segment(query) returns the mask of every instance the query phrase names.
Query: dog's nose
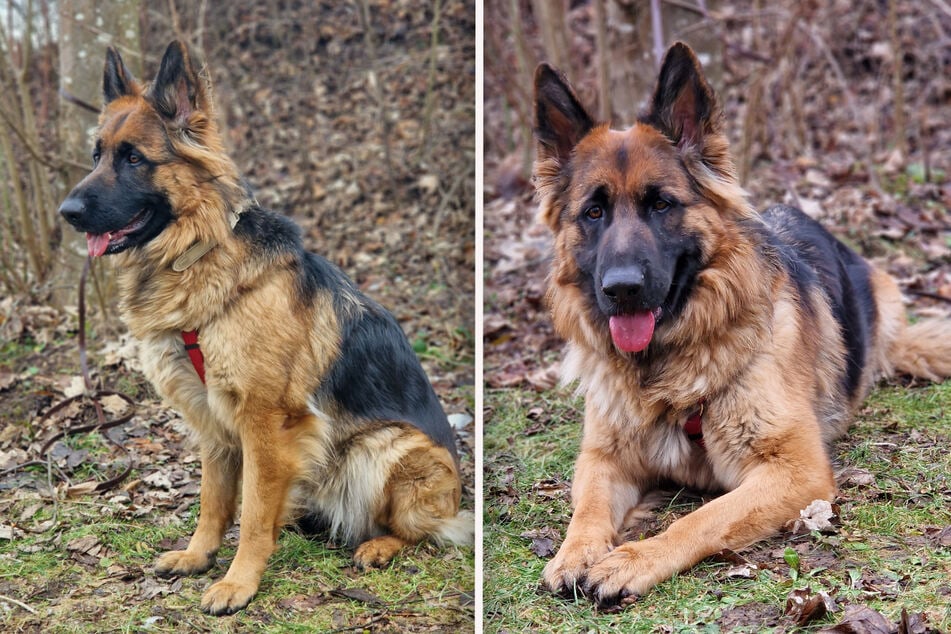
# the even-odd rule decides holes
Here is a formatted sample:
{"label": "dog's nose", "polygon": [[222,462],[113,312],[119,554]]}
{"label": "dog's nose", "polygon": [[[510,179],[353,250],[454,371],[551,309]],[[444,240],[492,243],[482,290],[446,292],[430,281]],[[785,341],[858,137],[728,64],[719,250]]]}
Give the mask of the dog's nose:
{"label": "dog's nose", "polygon": [[622,305],[632,303],[641,291],[644,285],[645,278],[643,270],[639,265],[611,268],[602,276],[602,292],[615,303]]}
{"label": "dog's nose", "polygon": [[59,212],[66,221],[74,225],[80,221],[85,211],[85,204],[80,198],[74,197],[68,197],[63,202],[59,208]]}

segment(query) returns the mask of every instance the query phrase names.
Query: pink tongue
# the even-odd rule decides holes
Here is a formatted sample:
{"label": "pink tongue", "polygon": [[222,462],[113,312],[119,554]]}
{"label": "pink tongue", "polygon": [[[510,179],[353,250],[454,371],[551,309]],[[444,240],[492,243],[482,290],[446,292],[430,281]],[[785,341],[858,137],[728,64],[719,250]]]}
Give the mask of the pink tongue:
{"label": "pink tongue", "polygon": [[609,324],[612,338],[616,347],[625,352],[638,352],[646,348],[652,337],[655,324],[655,317],[653,311],[640,311],[630,315],[617,315],[610,317]]}
{"label": "pink tongue", "polygon": [[112,235],[108,233],[96,235],[97,234],[86,233],[87,240],[88,254],[92,257],[98,257],[103,255],[107,250],[111,236]]}

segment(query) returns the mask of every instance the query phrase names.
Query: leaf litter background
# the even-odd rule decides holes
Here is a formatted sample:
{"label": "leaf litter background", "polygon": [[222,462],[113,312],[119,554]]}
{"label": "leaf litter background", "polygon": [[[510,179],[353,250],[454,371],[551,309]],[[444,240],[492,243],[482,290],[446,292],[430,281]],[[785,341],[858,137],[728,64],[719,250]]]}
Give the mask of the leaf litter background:
{"label": "leaf litter background", "polygon": [[[724,50],[723,84],[714,86],[725,110],[725,122],[735,156],[747,133],[750,139],[751,174],[745,185],[759,209],[777,201],[797,205],[896,278],[908,298],[910,312],[922,316],[951,315],[951,50],[951,12],[943,3],[896,0],[896,38],[890,37],[886,2],[826,2],[722,2],[703,28],[715,30]],[[553,332],[544,299],[551,246],[550,231],[534,219],[537,213],[517,126],[530,125],[530,86],[520,85],[513,74],[518,65],[510,4],[489,0],[485,24],[505,46],[485,63],[485,380],[489,397],[484,413],[486,434],[493,434],[492,389],[520,388],[543,394],[557,384],[562,342]],[[717,624],[725,629],[805,624],[834,609],[839,632],[932,632],[921,614],[906,615],[896,624],[864,605],[833,606],[822,592],[790,595],[784,611],[756,604],[727,611]],[[597,92],[595,29],[592,2],[572,2],[566,20],[575,75],[569,77],[585,104],[593,108]],[[567,500],[570,482],[551,480],[535,483],[531,492],[514,490],[512,466],[486,455],[486,504],[509,508],[522,496]],[[839,474],[840,504],[850,506],[892,494],[865,469],[847,468]],[[776,544],[764,544],[734,557],[727,578],[776,568]],[[537,557],[550,558],[560,545],[564,525],[540,527],[522,534]],[[869,597],[898,597],[901,582],[866,571],[853,583]],[[546,60],[539,27],[528,3],[521,3],[522,27],[529,54],[536,62]],[[900,60],[908,150],[904,154],[896,148],[894,67]],[[809,554],[811,565],[846,570],[813,542],[788,535],[797,550]],[[544,434],[551,419],[543,407],[530,407],[525,416],[523,435]],[[914,433],[896,434],[892,426],[881,445],[932,447],[933,440]],[[921,526],[922,540],[946,548],[951,544],[951,526]],[[951,502],[945,473],[926,476],[934,493]],[[662,523],[655,517],[640,528],[648,535],[663,529],[672,519],[669,512]],[[760,108],[750,107],[751,95],[762,89]],[[951,434],[947,413],[941,442],[947,443]],[[842,454],[851,447],[847,438],[836,447]],[[951,601],[951,585],[944,585],[944,597]]]}
{"label": "leaf litter background", "polygon": [[[291,216],[303,229],[306,246],[341,266],[365,292],[393,311],[413,344],[457,432],[464,480],[464,507],[473,507],[474,127],[474,1],[442,1],[437,46],[432,48],[433,3],[403,0],[369,0],[370,32],[363,28],[357,3],[210,3],[203,33],[197,28],[195,7],[180,4],[176,29],[165,8],[144,10],[142,43],[147,78],[153,76],[168,40],[183,34],[200,47],[215,88],[219,115],[231,152],[263,205]],[[139,401],[132,421],[104,432],[123,451],[94,434],[55,443],[50,451],[51,482],[42,468],[0,474],[0,539],[18,539],[27,532],[43,534],[34,550],[62,552],[90,570],[105,569],[101,590],[71,588],[68,579],[0,579],[0,594],[27,602],[48,599],[94,613],[104,609],[87,592],[138,602],[177,592],[182,582],[156,579],[150,570],[152,554],[143,554],[141,567],[110,564],[112,553],[92,535],[63,543],[61,535],[71,522],[93,522],[99,517],[176,524],[197,501],[200,464],[178,415],[165,407],[137,369],[134,342],[117,327],[100,327],[91,335],[90,356],[97,384],[126,392]],[[0,340],[32,353],[8,357],[0,367],[0,471],[38,457],[38,449],[54,432],[95,419],[75,405],[40,425],[39,416],[55,402],[82,391],[77,351],[75,308],[63,314],[22,297],[0,297]],[[471,584],[430,603],[449,605],[449,621],[441,624],[424,615],[394,616],[371,594],[358,588],[288,600],[287,609],[312,609],[316,603],[355,600],[368,604],[367,627],[416,629],[472,628]],[[130,459],[136,472],[116,489],[85,498],[97,482],[119,473]],[[107,398],[103,404],[108,418],[123,414],[123,402]],[[52,509],[49,485],[62,500],[77,502]],[[185,546],[185,528],[181,540],[156,546],[158,551]],[[30,631],[40,622],[27,620],[19,625]]]}

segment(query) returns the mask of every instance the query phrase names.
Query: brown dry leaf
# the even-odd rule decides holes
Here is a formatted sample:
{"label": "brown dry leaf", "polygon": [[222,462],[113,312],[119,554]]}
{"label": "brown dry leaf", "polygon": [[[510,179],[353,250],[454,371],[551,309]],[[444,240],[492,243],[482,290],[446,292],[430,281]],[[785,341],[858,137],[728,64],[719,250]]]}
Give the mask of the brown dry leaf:
{"label": "brown dry leaf", "polygon": [[898,634],[941,634],[940,630],[926,626],[927,616],[919,613],[909,614],[903,606],[901,613],[901,617],[898,626]]}
{"label": "brown dry leaf", "polygon": [[331,591],[333,595],[357,601],[361,603],[365,603],[377,605],[381,605],[384,603],[380,598],[361,588],[347,588],[339,587]]}
{"label": "brown dry leaf", "polygon": [[847,605],[842,620],[836,625],[820,630],[821,633],[830,634],[893,634],[897,633],[897,627],[876,611],[861,605]]}
{"label": "brown dry leaf", "polygon": [[868,470],[857,467],[847,467],[838,473],[836,479],[840,486],[854,486],[859,487],[872,485],[875,481],[874,477]]}
{"label": "brown dry leaf", "polygon": [[532,488],[536,495],[545,498],[553,498],[567,497],[570,490],[570,483],[557,479],[547,479],[535,483]]}
{"label": "brown dry leaf", "polygon": [[557,530],[550,526],[546,526],[538,529],[534,529],[521,533],[521,537],[533,540],[530,549],[536,556],[542,558],[550,558],[556,553],[555,543],[561,541],[561,535]]}
{"label": "brown dry leaf", "polygon": [[507,368],[495,372],[487,373],[486,382],[490,388],[506,388],[519,386],[525,381],[525,370],[524,366],[519,365],[514,368]]}
{"label": "brown dry leaf", "polygon": [[934,541],[940,546],[946,547],[951,546],[951,526],[947,526],[943,528],[931,527],[925,527],[925,535]]}
{"label": "brown dry leaf", "polygon": [[492,314],[486,316],[483,321],[483,334],[486,339],[493,340],[498,338],[503,332],[512,330],[512,325],[508,319],[498,314]]}
{"label": "brown dry leaf", "polygon": [[836,607],[834,599],[823,591],[813,592],[811,588],[793,590],[787,597],[784,613],[792,619],[797,626],[802,626],[835,611]]}
{"label": "brown dry leaf", "polygon": [[531,551],[537,556],[541,558],[550,558],[555,554],[556,550],[554,546],[554,542],[549,538],[539,538],[541,537],[532,539]]}
{"label": "brown dry leaf", "polygon": [[67,497],[77,497],[94,493],[100,482],[93,480],[91,481],[86,481],[69,487],[66,492]]}
{"label": "brown dry leaf", "polygon": [[66,548],[68,551],[75,552],[82,554],[96,555],[101,549],[100,539],[94,535],[87,535],[72,540],[67,543]]}
{"label": "brown dry leaf", "polygon": [[113,395],[106,395],[99,399],[104,411],[113,416],[119,416],[127,413],[130,406],[128,402],[120,396],[112,394]]}
{"label": "brown dry leaf", "polygon": [[554,363],[554,365],[536,370],[527,375],[526,380],[532,387],[538,391],[546,391],[552,389],[558,384],[560,372],[559,365]]}
{"label": "brown dry leaf", "polygon": [[63,387],[63,393],[66,398],[71,398],[83,394],[85,391],[85,383],[82,376],[76,375],[69,378],[69,384]]}
{"label": "brown dry leaf", "polygon": [[318,606],[322,605],[328,602],[328,598],[326,594],[320,593],[321,594],[303,595],[297,595],[285,598],[278,602],[279,607],[284,609],[296,611],[311,612]]}
{"label": "brown dry leaf", "polygon": [[4,390],[14,385],[17,381],[17,376],[15,373],[5,370],[0,370],[0,391]]}

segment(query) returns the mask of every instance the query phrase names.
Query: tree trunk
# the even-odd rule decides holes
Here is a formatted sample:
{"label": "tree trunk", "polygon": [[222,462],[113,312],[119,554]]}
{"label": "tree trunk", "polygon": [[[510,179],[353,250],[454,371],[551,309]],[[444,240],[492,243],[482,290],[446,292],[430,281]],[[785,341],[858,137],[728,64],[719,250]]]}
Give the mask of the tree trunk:
{"label": "tree trunk", "polygon": [[[140,0],[61,0],[59,4],[61,29],[60,42],[60,90],[67,97],[61,102],[60,135],[62,157],[74,164],[68,169],[66,190],[80,181],[88,172],[77,165],[91,165],[92,135],[97,123],[97,114],[77,104],[77,100],[98,109],[102,102],[102,76],[106,47],[111,45],[119,50],[126,64],[136,77],[141,77],[142,61],[139,40]],[[85,237],[71,230],[66,231],[61,265],[54,275],[55,303],[75,303],[75,289],[86,251]],[[96,303],[106,318],[114,295],[111,270],[106,266],[96,266],[93,272],[93,285],[98,296]]]}
{"label": "tree trunk", "polygon": [[[682,39],[688,42],[702,60],[705,75],[713,86],[718,86],[722,77],[722,47],[718,33],[712,25],[706,28],[696,28],[704,18],[700,11],[670,2],[651,3],[646,0],[603,0],[606,6],[607,35],[606,40],[613,120],[625,124],[631,124],[651,97],[661,60],[657,59],[651,43],[655,41],[652,18],[658,18],[663,52],[674,42]],[[715,11],[720,4],[720,0],[708,0],[704,3],[708,11]],[[660,4],[660,16],[652,16],[651,4]]]}
{"label": "tree trunk", "polygon": [[567,3],[562,0],[533,0],[533,12],[537,21],[547,62],[551,64],[570,77],[574,75],[570,62],[570,45],[566,29],[565,18],[567,11]]}

